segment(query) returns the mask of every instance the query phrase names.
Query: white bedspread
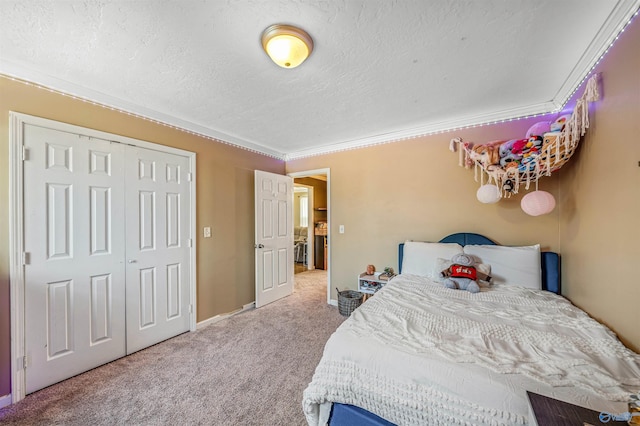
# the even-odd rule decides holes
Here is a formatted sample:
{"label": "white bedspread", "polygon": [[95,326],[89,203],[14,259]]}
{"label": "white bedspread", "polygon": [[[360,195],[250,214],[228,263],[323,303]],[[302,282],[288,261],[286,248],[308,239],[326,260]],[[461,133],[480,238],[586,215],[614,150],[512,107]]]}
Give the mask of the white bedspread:
{"label": "white bedspread", "polygon": [[526,424],[528,416],[525,390],[529,390],[601,411],[624,412],[629,394],[640,391],[640,356],[624,347],[611,331],[563,298],[552,293],[505,285],[497,285],[476,294],[447,288],[424,277],[402,275],[397,277],[353,313],[330,338],[312,381],[304,393],[303,408],[310,426],[326,424],[332,401],[360,406],[396,424]]}

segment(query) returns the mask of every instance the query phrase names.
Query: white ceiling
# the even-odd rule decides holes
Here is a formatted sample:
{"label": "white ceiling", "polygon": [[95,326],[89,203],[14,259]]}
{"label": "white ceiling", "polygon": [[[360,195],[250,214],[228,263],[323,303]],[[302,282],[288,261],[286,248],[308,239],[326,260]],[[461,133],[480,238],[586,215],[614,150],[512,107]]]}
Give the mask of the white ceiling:
{"label": "white ceiling", "polygon": [[[62,0],[56,1],[0,0],[0,73],[39,84],[273,156],[286,159],[400,139],[470,125],[558,110],[640,6],[640,0],[294,0]],[[273,23],[296,24],[311,34],[315,45],[312,55],[300,67],[288,70],[274,65],[261,49],[260,33]]]}

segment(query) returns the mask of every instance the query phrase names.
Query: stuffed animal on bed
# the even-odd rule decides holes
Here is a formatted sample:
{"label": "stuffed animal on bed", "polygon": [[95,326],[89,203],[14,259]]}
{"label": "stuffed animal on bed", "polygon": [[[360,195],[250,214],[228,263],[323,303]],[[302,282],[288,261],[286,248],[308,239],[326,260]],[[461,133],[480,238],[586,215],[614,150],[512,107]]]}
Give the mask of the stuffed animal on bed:
{"label": "stuffed animal on bed", "polygon": [[[452,256],[452,265],[441,272],[441,276],[444,277],[443,283],[447,288],[466,290],[472,293],[479,292],[480,288],[477,282],[479,272],[474,268],[475,261],[473,257],[464,253],[460,253]],[[485,278],[491,279],[485,275]]]}

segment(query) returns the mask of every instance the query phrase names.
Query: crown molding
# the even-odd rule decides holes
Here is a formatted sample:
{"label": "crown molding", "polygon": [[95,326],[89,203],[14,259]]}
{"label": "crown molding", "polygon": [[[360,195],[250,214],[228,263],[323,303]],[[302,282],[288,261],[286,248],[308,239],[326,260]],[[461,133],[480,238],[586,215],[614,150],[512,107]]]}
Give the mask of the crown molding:
{"label": "crown molding", "polygon": [[431,123],[418,127],[374,136],[365,138],[346,141],[324,146],[285,154],[285,161],[337,152],[404,140],[466,128],[487,125],[559,112],[564,108],[571,97],[575,93],[615,42],[623,31],[640,12],[640,0],[619,0],[614,9],[601,29],[552,100],[544,103],[487,114],[473,115],[454,120]]}
{"label": "crown molding", "polygon": [[591,72],[612,46],[624,30],[638,13],[640,9],[640,0],[619,0],[609,16],[563,84],[554,98],[553,103],[564,106],[587,78]]}
{"label": "crown molding", "polygon": [[539,104],[483,114],[471,115],[456,119],[428,123],[416,127],[349,140],[332,142],[313,148],[287,153],[213,129],[175,117],[60,79],[7,60],[0,61],[0,74],[16,80],[107,108],[225,144],[285,161],[384,144],[440,133],[454,131],[459,129],[494,124],[553,113],[560,111],[592,71],[640,9],[640,0],[619,0],[607,20],[552,100]]}
{"label": "crown molding", "polygon": [[291,153],[285,153],[239,138],[140,106],[106,94],[74,84],[16,64],[11,61],[2,60],[0,64],[0,74],[17,81],[87,102],[102,107],[130,115],[225,144],[285,161],[301,158],[321,155],[410,139],[427,135],[446,132],[464,128],[510,121],[516,119],[545,114],[558,109],[554,103],[550,102],[492,113],[468,116],[459,119],[430,123],[422,126],[345,141],[341,141]]}
{"label": "crown molding", "polygon": [[401,130],[332,144],[285,154],[285,161],[355,149],[377,145],[396,142],[435,134],[448,132],[466,128],[497,124],[511,121],[554,113],[560,110],[554,102],[545,102],[539,104],[484,114],[471,115],[456,119],[430,123],[425,125]]}
{"label": "crown molding", "polygon": [[272,149],[263,145],[249,141],[194,123],[136,104],[49,75],[29,68],[12,61],[4,59],[0,63],[0,75],[26,84],[30,84],[43,89],[87,102],[92,104],[146,120],[192,134],[242,149],[279,159],[284,161],[284,153]]}

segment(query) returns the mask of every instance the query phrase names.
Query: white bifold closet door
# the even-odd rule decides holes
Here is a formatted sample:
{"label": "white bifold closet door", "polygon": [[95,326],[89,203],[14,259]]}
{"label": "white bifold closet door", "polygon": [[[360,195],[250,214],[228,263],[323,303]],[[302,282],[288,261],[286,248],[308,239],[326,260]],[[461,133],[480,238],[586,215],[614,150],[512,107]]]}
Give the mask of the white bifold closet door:
{"label": "white bifold closet door", "polygon": [[189,262],[189,250],[188,246],[190,197],[188,179],[189,163],[187,158],[142,148],[127,146],[125,165],[126,185],[126,252],[127,260],[126,283],[127,353],[131,353],[189,330],[190,311]]}
{"label": "white bifold closet door", "polygon": [[189,208],[188,160],[184,157],[26,124],[22,133],[27,155],[24,162],[25,319],[26,389],[29,393],[189,330],[189,250],[188,246]]}

